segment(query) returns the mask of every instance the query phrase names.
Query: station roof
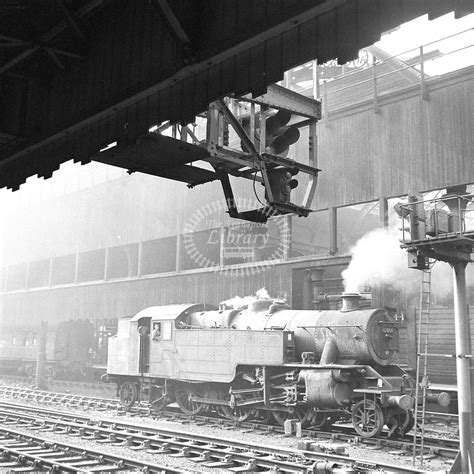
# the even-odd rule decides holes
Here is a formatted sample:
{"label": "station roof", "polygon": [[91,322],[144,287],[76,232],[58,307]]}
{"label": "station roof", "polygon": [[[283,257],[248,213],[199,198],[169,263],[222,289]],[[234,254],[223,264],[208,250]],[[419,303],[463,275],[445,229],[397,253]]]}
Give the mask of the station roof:
{"label": "station roof", "polygon": [[[269,85],[282,79],[285,70],[315,59],[321,63],[336,57],[341,64],[356,57],[359,50],[377,41],[382,33],[425,13],[432,19],[452,11],[459,17],[474,12],[473,0],[278,0],[143,0],[60,0],[53,2],[5,0],[0,6],[0,187],[18,188],[29,176],[37,175],[47,178],[64,162],[73,159],[84,164],[110,142],[133,143],[152,126],[167,121],[189,123],[212,101],[229,94],[246,94],[261,95]],[[144,171],[138,162],[136,171]]]}

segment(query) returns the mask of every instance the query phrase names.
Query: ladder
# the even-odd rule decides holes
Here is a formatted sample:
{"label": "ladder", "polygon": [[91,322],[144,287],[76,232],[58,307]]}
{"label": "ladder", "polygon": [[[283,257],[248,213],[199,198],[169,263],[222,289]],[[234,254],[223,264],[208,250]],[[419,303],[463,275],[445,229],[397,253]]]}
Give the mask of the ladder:
{"label": "ladder", "polygon": [[[420,435],[420,465],[424,464],[423,454],[424,446],[426,399],[427,391],[429,384],[427,373],[428,345],[429,329],[431,289],[431,268],[429,260],[427,268],[423,270],[422,276],[420,298],[420,308],[418,316],[417,336],[417,352],[416,375],[415,404],[415,412],[414,414],[415,420],[413,440],[413,464],[415,464],[417,451],[417,430],[419,427]],[[418,419],[420,413],[421,415],[421,427],[418,426]],[[418,400],[421,395],[422,402],[421,407],[418,406]]]}

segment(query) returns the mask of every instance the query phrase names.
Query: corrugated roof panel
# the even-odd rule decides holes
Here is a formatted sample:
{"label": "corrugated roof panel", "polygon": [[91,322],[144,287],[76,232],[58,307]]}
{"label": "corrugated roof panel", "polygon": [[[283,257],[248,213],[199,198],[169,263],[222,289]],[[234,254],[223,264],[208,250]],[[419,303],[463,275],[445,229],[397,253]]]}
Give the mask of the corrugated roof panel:
{"label": "corrugated roof panel", "polygon": [[[20,184],[35,170],[46,175],[71,156],[50,156],[50,152],[61,153],[66,149],[79,154],[72,157],[84,163],[106,140],[121,139],[125,136],[124,125],[128,123],[128,139],[154,124],[166,120],[187,121],[206,108],[208,102],[231,91],[240,94],[252,92],[258,95],[270,84],[281,78],[284,71],[312,59],[323,62],[336,57],[341,63],[356,56],[359,49],[373,42],[385,30],[425,13],[434,18],[456,7],[458,16],[474,11],[473,1],[351,0],[310,0],[288,1],[254,0],[194,2],[187,0],[177,0],[171,5],[189,31],[199,63],[189,63],[180,44],[162,16],[145,0],[134,2],[107,2],[108,10],[99,13],[111,21],[103,23],[90,17],[91,33],[90,54],[84,63],[75,63],[58,74],[54,72],[50,96],[31,102],[34,107],[27,115],[31,123],[25,128],[44,138],[30,145],[31,152],[24,151],[25,145],[19,145],[15,153],[9,149],[0,157],[0,186]],[[49,147],[52,142],[65,139],[68,146]],[[90,125],[105,118],[109,121],[109,126]],[[141,103],[140,107],[123,111],[137,102]],[[41,116],[49,113],[49,120]],[[168,79],[174,75],[174,83]]]}
{"label": "corrugated roof panel", "polygon": [[284,74],[282,66],[282,51],[281,44],[282,40],[281,36],[279,36],[270,39],[265,42],[265,69],[266,79],[272,83],[278,82],[283,79]]}

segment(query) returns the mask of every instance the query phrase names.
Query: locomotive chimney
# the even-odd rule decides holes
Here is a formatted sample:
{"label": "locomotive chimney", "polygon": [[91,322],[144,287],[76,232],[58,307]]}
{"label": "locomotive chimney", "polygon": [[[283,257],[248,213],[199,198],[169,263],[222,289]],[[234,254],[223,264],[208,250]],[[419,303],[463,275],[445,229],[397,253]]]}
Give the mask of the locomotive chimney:
{"label": "locomotive chimney", "polygon": [[359,299],[361,298],[360,294],[356,293],[344,293],[341,295],[342,301],[342,305],[341,312],[347,312],[357,310],[359,309]]}

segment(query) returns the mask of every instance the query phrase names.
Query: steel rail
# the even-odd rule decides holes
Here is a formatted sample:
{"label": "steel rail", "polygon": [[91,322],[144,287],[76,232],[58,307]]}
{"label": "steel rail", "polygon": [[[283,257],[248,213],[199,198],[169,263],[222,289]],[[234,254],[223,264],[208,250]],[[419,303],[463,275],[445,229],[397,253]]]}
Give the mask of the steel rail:
{"label": "steel rail", "polygon": [[86,448],[65,442],[49,441],[37,436],[33,436],[2,425],[0,429],[0,448],[2,455],[0,462],[0,471],[5,472],[27,471],[44,472],[47,468],[51,472],[122,472],[139,469],[143,472],[166,474],[171,473],[182,473],[183,471],[171,467],[116,455],[96,449]]}
{"label": "steel rail", "polygon": [[270,445],[254,444],[227,438],[202,435],[179,430],[139,425],[108,420],[95,421],[88,417],[71,413],[66,413],[53,410],[45,410],[13,404],[0,403],[0,420],[4,423],[10,424],[14,423],[31,430],[55,432],[71,436],[79,436],[96,442],[129,447],[133,450],[145,450],[152,453],[169,454],[175,457],[186,457],[207,467],[228,468],[245,472],[264,469],[290,473],[299,472],[314,472],[315,468],[333,469],[341,467],[366,469],[371,470],[382,469],[386,472],[406,473],[419,472],[417,469],[358,459],[351,459],[344,455],[333,454],[286,448]]}
{"label": "steel rail", "polygon": [[105,409],[118,408],[120,404],[119,400],[102,397],[65,393],[53,392],[49,391],[32,389],[23,387],[0,386],[0,395],[11,397],[16,399],[29,400],[46,403],[62,403],[68,406],[83,406],[101,408]]}
{"label": "steel rail", "polygon": [[[166,411],[155,412],[151,410],[148,404],[143,403],[128,409],[121,407],[118,400],[70,394],[58,393],[14,387],[0,387],[0,395],[10,396],[14,399],[25,400],[48,404],[62,404],[67,407],[106,410],[117,410],[121,413],[139,414],[157,419],[165,419],[171,421],[192,421],[198,423],[218,425],[259,431],[280,433],[284,432],[282,427],[273,425],[257,420],[236,422],[209,414],[205,415],[185,415],[178,408],[168,407]],[[389,439],[385,437],[363,438],[354,433],[352,428],[335,424],[333,431],[321,431],[311,427],[302,430],[302,435],[312,438],[324,438],[343,442],[360,443],[376,446],[385,446],[401,452],[410,452],[413,441],[413,435],[408,434],[403,438]],[[451,458],[455,457],[459,449],[459,441],[455,439],[449,439],[437,437],[425,437],[426,455],[432,456],[439,455]],[[450,421],[456,416],[445,414]],[[438,419],[442,417],[443,413],[436,413]]]}

